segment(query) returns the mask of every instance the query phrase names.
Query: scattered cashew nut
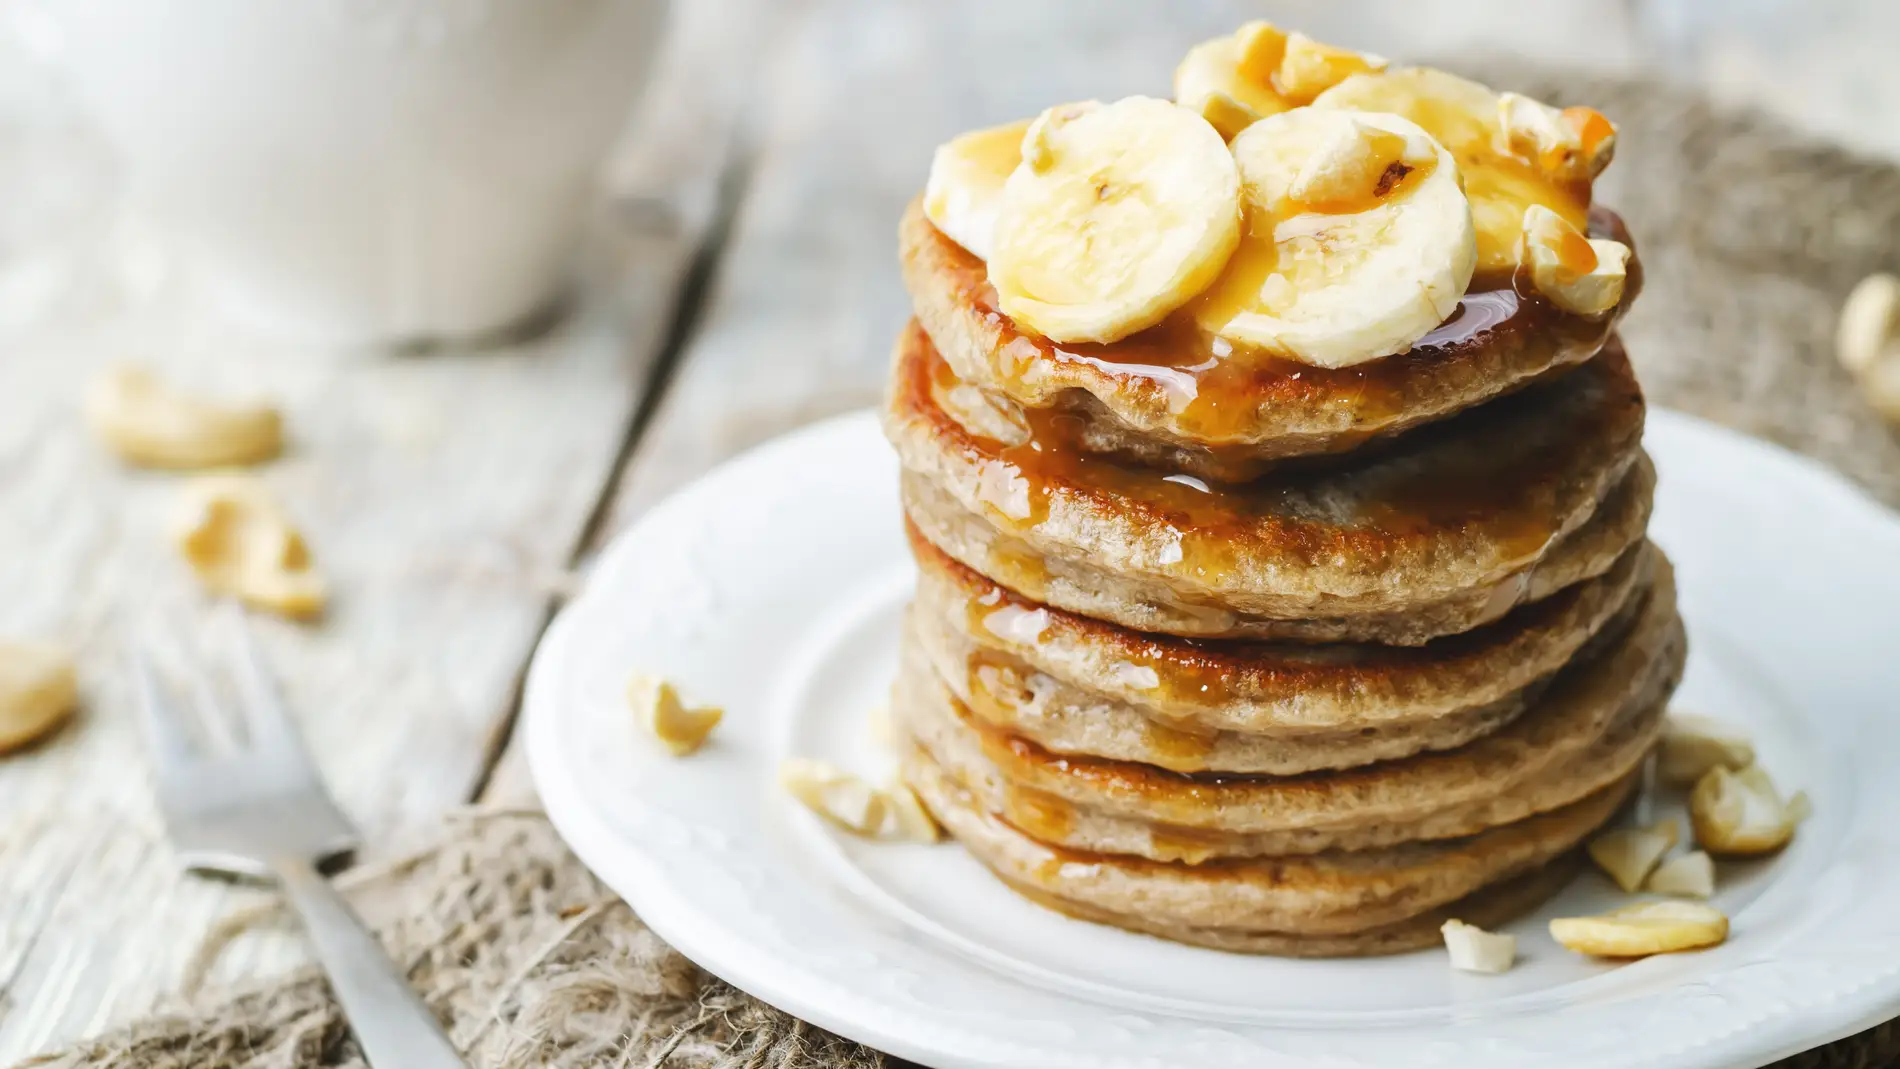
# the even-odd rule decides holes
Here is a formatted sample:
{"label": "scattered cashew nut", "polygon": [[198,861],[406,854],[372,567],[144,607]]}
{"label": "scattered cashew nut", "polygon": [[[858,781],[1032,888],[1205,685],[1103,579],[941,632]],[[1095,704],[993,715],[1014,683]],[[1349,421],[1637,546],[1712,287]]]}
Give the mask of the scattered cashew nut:
{"label": "scattered cashew nut", "polygon": [[1756,755],[1752,742],[1743,731],[1714,718],[1693,714],[1671,712],[1666,719],[1659,749],[1658,774],[1665,782],[1673,784],[1694,784],[1710,769],[1717,766],[1738,770],[1754,763]]}
{"label": "scattered cashew nut", "polygon": [[1516,937],[1507,933],[1494,933],[1456,919],[1449,919],[1440,927],[1452,968],[1462,971],[1492,974],[1500,974],[1509,970],[1514,963],[1516,954]]}
{"label": "scattered cashew nut", "polygon": [[1726,940],[1730,926],[1727,916],[1706,904],[1673,900],[1638,903],[1597,916],[1558,918],[1549,921],[1549,932],[1556,941],[1572,951],[1597,956],[1627,958],[1713,946]]}
{"label": "scattered cashew nut", "polygon": [[1676,821],[1670,820],[1657,823],[1648,829],[1618,829],[1598,835],[1587,844],[1587,854],[1627,893],[1635,892],[1662,858],[1675,844],[1679,835]]}
{"label": "scattered cashew nut", "polygon": [[687,756],[702,747],[714,728],[722,720],[724,711],[718,707],[687,707],[672,684],[660,678],[644,674],[634,674],[626,691],[628,701],[644,725],[675,757]]}
{"label": "scattered cashew nut", "polygon": [[1660,894],[1681,895],[1705,899],[1713,895],[1715,887],[1713,861],[1708,853],[1698,850],[1677,856],[1663,863],[1650,874],[1645,889]]}
{"label": "scattered cashew nut", "polygon": [[184,503],[175,537],[176,545],[206,587],[214,593],[237,598],[250,605],[296,619],[310,619],[321,615],[327,604],[327,585],[315,569],[306,543],[261,483],[247,475],[226,474],[197,478],[186,486]]}
{"label": "scattered cashew nut", "polygon": [[779,777],[783,788],[812,811],[836,827],[861,837],[918,843],[936,843],[942,838],[942,830],[907,783],[894,779],[887,788],[878,789],[860,777],[824,761],[802,758],[787,758],[780,764]]}
{"label": "scattered cashew nut", "polygon": [[1837,358],[1853,375],[1865,399],[1886,420],[1900,422],[1900,276],[1882,273],[1866,277],[1852,290],[1842,309],[1836,335]]}
{"label": "scattered cashew nut", "polygon": [[86,413],[95,433],[125,461],[141,466],[183,470],[243,466],[269,461],[281,452],[283,441],[281,415],[275,408],[258,404],[243,405],[223,403],[183,393],[166,385],[147,369],[131,366],[110,368],[95,380],[87,397]]}
{"label": "scattered cashew nut", "polygon": [[1768,774],[1755,764],[1736,772],[1719,765],[1709,770],[1695,785],[1689,800],[1691,823],[1697,843],[1710,853],[1720,856],[1748,856],[1773,852],[1785,846],[1794,835],[1796,820]]}
{"label": "scattered cashew nut", "polygon": [[20,749],[42,738],[63,723],[75,710],[78,700],[76,669],[71,656],[60,648],[42,643],[14,642],[0,644],[0,755]]}

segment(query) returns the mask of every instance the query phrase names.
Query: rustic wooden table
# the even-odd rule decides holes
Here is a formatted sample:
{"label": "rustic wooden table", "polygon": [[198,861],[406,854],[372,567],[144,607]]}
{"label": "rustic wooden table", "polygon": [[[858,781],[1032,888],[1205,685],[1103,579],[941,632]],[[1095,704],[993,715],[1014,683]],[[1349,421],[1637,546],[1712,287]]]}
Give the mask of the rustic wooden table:
{"label": "rustic wooden table", "polygon": [[[599,546],[665,494],[731,454],[804,422],[874,401],[891,337],[908,313],[894,264],[894,220],[921,183],[932,146],[956,131],[1027,114],[1057,100],[1165,92],[1172,63],[1189,44],[1261,14],[1331,40],[1411,59],[1479,51],[1614,71],[1658,70],[1878,152],[1900,155],[1899,82],[1880,46],[1900,39],[1900,13],[1876,0],[1834,5],[1484,0],[1285,0],[1275,3],[1131,0],[678,0],[669,57],[647,98],[596,231],[595,296],[558,335],[510,351],[401,357],[280,352],[207,325],[143,258],[123,252],[39,326],[0,339],[0,633],[61,637],[81,652],[86,703],[82,719],[46,746],[0,762],[0,1065],[163,1004],[209,925],[262,893],[180,875],[150,803],[119,662],[126,640],[169,608],[191,619],[196,601],[162,534],[174,479],[124,471],[91,442],[74,411],[87,380],[108,360],[145,358],[183,379],[280,397],[289,410],[295,446],[266,476],[301,521],[338,594],[331,617],[312,628],[266,622],[264,640],[337,794],[373,837],[471,800],[531,800],[522,760],[509,741],[520,676],[552,611]],[[223,958],[213,982],[263,975],[302,960],[294,936],[256,935]]]}

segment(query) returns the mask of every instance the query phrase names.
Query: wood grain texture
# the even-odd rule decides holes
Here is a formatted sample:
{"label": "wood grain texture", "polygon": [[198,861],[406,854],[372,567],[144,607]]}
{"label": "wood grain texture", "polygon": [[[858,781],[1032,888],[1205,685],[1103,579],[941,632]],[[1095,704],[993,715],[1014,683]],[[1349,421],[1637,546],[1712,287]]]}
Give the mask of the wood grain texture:
{"label": "wood grain texture", "polygon": [[[616,196],[593,229],[589,294],[555,335],[501,350],[394,357],[282,349],[216,325],[176,274],[135,265],[121,285],[79,295],[66,315],[4,345],[0,377],[0,633],[63,638],[79,653],[86,700],[81,720],[42,747],[0,765],[0,1065],[158,1005],[211,924],[263,892],[182,876],[174,865],[148,791],[121,666],[127,642],[154,632],[192,637],[204,602],[164,538],[178,478],[124,470],[93,441],[77,416],[80,396],[96,371],[114,360],[144,360],[183,385],[274,398],[286,408],[293,443],[287,456],[261,473],[305,531],[336,592],[332,613],[313,628],[261,620],[261,638],[333,790],[373,840],[394,825],[420,823],[468,798],[485,776],[527,658],[620,458],[688,270],[713,219],[716,192],[732,146],[740,89],[704,76],[714,55],[738,60],[756,22],[750,2],[695,2],[683,8],[628,153],[612,169]],[[259,976],[305,958],[294,934],[242,939],[222,960],[213,982]]]}

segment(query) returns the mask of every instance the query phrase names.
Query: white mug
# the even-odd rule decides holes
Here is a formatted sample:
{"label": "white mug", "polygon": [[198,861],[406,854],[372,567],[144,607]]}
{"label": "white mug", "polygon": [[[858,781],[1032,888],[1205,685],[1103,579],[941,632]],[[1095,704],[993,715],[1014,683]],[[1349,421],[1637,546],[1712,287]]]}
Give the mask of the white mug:
{"label": "white mug", "polygon": [[279,334],[314,343],[365,344],[483,335],[532,318],[557,300],[598,172],[650,70],[664,20],[666,0],[36,0],[27,16],[124,162],[135,206],[171,235],[229,309]]}

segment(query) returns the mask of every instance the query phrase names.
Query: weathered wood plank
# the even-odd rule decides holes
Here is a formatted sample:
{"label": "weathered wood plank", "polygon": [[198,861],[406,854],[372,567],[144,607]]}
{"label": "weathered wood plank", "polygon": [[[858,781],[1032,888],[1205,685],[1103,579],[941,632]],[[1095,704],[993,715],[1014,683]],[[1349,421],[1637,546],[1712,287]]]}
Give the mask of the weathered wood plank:
{"label": "weathered wood plank", "polygon": [[[599,291],[556,336],[501,351],[390,358],[282,351],[206,326],[182,288],[133,305],[100,303],[6,345],[0,360],[0,562],[0,633],[64,637],[80,652],[87,700],[83,720],[45,747],[0,763],[0,1064],[158,1004],[212,921],[261,893],[177,875],[153,811],[119,666],[125,644],[177,606],[190,633],[201,601],[163,539],[176,479],[122,470],[89,439],[74,410],[87,380],[107,361],[144,358],[179,380],[274,397],[287,407],[295,447],[263,474],[304,528],[338,595],[330,618],[310,629],[265,620],[261,636],[337,796],[372,834],[464,801],[484,777],[521,670],[542,626],[554,591],[612,478],[688,268],[711,221],[715,188],[731,147],[737,98],[707,59],[745,40],[753,18],[750,0],[685,3],[631,154],[614,170],[619,199],[597,232]],[[236,945],[214,978],[250,977],[302,958],[296,939],[263,935]]]}

